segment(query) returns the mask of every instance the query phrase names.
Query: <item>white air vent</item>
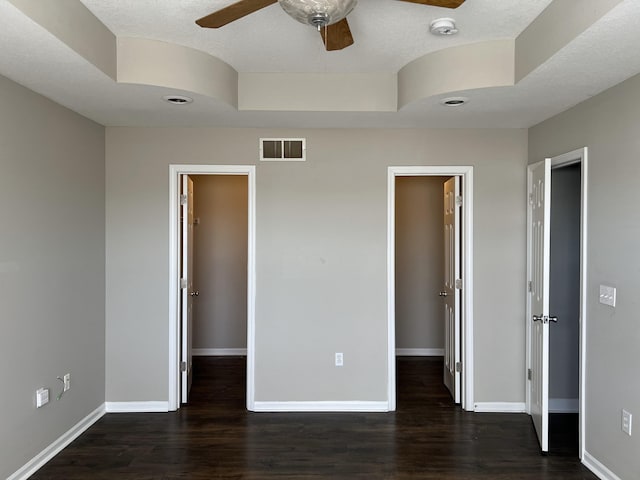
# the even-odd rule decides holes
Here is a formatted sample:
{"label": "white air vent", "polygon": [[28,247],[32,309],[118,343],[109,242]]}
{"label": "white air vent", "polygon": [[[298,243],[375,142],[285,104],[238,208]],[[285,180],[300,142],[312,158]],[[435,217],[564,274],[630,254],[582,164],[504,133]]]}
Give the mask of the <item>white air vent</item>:
{"label": "white air vent", "polygon": [[260,138],[260,161],[306,161],[306,139],[302,138]]}

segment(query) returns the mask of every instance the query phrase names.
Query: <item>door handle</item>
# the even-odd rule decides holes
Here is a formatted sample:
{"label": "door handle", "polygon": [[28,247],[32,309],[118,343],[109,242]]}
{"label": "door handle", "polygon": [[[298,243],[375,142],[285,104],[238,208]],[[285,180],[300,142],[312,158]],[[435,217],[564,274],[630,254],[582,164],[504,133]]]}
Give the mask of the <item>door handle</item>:
{"label": "door handle", "polygon": [[533,315],[532,319],[533,319],[534,322],[539,321],[543,322],[544,324],[544,316],[540,315]]}
{"label": "door handle", "polygon": [[199,291],[195,290],[197,291],[193,291],[188,294],[193,297],[198,297],[199,295]]}
{"label": "door handle", "polygon": [[558,317],[556,316],[549,316],[548,319],[549,322],[557,323],[558,321]]}
{"label": "door handle", "polygon": [[534,322],[539,321],[540,321],[545,324],[549,323],[550,322],[557,323],[559,319],[555,316],[553,316],[533,315],[532,318]]}
{"label": "door handle", "polygon": [[448,295],[448,293],[446,291],[442,291],[437,294],[441,297],[447,297]]}

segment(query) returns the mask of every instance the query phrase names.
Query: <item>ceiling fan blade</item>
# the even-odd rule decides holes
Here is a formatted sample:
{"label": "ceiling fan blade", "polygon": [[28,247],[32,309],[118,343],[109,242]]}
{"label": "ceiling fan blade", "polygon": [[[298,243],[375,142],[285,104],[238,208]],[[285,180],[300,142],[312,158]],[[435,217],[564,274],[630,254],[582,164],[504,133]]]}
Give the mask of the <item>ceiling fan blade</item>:
{"label": "ceiling fan blade", "polygon": [[218,28],[259,10],[275,3],[277,3],[277,0],[241,0],[235,3],[204,17],[200,18],[195,22],[200,26],[206,28]]}
{"label": "ceiling fan blade", "polygon": [[419,4],[430,6],[434,6],[441,7],[450,8],[454,9],[457,8],[465,2],[465,0],[400,0],[402,1]]}
{"label": "ceiling fan blade", "polygon": [[353,44],[354,40],[352,35],[346,17],[340,21],[336,23],[320,29],[323,42],[327,51],[341,50]]}

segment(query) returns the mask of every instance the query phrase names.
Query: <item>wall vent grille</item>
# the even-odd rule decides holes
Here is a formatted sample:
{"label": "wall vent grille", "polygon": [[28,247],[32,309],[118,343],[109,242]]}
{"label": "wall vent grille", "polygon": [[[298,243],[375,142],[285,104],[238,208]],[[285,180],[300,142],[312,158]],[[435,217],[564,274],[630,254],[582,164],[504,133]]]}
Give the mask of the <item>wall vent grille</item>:
{"label": "wall vent grille", "polygon": [[302,138],[260,138],[260,161],[306,161],[306,139]]}

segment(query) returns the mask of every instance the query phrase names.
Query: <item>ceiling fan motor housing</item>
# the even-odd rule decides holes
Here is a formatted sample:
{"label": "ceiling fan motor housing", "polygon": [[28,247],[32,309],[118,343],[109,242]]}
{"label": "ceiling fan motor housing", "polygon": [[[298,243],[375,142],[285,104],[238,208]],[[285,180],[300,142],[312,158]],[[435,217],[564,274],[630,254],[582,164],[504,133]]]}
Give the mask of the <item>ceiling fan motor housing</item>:
{"label": "ceiling fan motor housing", "polygon": [[310,25],[319,28],[336,23],[345,18],[353,9],[357,5],[357,0],[278,0],[282,8],[293,18],[301,23]]}

